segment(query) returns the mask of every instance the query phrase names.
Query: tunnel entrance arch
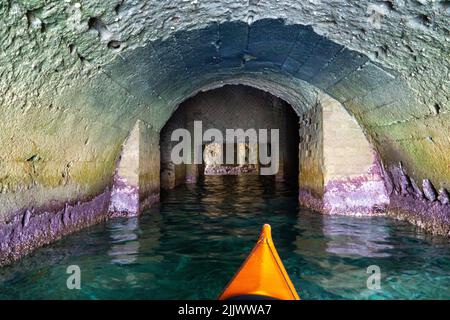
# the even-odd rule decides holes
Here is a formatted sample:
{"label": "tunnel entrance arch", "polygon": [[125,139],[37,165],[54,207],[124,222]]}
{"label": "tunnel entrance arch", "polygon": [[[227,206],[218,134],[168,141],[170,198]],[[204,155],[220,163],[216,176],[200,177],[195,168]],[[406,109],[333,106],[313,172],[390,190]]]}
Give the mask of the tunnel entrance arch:
{"label": "tunnel entrance arch", "polygon": [[[357,122],[338,101],[304,82],[297,83],[295,90],[283,86],[283,84],[247,75],[243,75],[218,82],[213,82],[187,96],[192,97],[199,92],[207,92],[228,85],[243,85],[263,91],[267,94],[278,97],[289,106],[283,110],[294,110],[299,120],[298,133],[294,134],[298,139],[296,156],[287,156],[286,160],[298,159],[298,166],[295,170],[298,174],[299,200],[300,204],[320,212],[331,214],[369,215],[382,213],[390,202],[384,180],[384,171],[376,151]],[[165,128],[157,132],[140,133],[151,143],[144,146],[138,143],[138,148],[142,154],[153,154],[152,163],[142,164],[143,170],[139,184],[144,186],[145,193],[149,189],[159,196],[160,185],[172,187],[187,181],[195,182],[199,175],[199,170],[204,170],[196,165],[174,166],[167,157],[170,153],[163,151],[166,141],[161,146],[162,154],[158,147],[157,153],[147,150],[149,146],[154,150],[164,130],[175,129],[186,119],[184,115],[179,116],[174,110],[170,115],[179,120],[166,122]],[[145,179],[150,176],[154,178],[149,185]],[[133,198],[146,199],[145,194]],[[160,171],[168,174],[160,177]],[[178,124],[171,128],[170,122]]]}
{"label": "tunnel entrance arch", "polygon": [[[288,177],[292,177],[292,172],[298,173],[299,199],[300,203],[317,211],[332,214],[346,214],[361,215],[382,213],[389,202],[389,198],[385,185],[383,168],[376,151],[357,122],[339,102],[319,91],[311,91],[306,93],[300,100],[298,96],[294,98],[295,104],[290,106],[287,102],[288,110],[294,110],[298,116],[299,126],[294,130],[290,130],[289,138],[285,139],[287,143],[294,141],[296,154],[289,154],[290,161],[295,157],[297,169],[289,171]],[[163,187],[168,185],[172,187],[185,181],[195,181],[200,171],[197,167],[174,168],[169,162],[164,165],[168,170],[162,176]],[[243,83],[255,88],[274,89],[270,84],[249,79],[242,78],[237,81],[233,80],[227,82],[232,84]],[[213,89],[224,85],[223,81],[220,85],[211,84],[209,88]],[[171,175],[171,182],[167,183],[168,175]],[[289,165],[284,168],[293,168]],[[164,133],[166,127],[160,132]]]}
{"label": "tunnel entrance arch", "polygon": [[[363,133],[358,137],[367,142],[366,135],[371,142],[363,148],[368,152],[351,151],[365,155],[354,171],[344,170],[340,173],[330,174],[333,163],[332,153],[323,152],[323,163],[315,166],[325,175],[313,183],[301,184],[309,178],[300,179],[300,202],[321,211],[332,213],[369,214],[382,212],[389,203],[389,213],[406,219],[415,224],[425,224],[434,230],[448,230],[441,218],[433,219],[424,214],[437,196],[437,191],[430,185],[440,183],[439,195],[443,206],[437,209],[446,211],[447,199],[446,191],[448,168],[439,159],[444,159],[443,148],[435,148],[434,142],[438,139],[441,146],[447,143],[437,137],[433,126],[416,126],[424,118],[433,121],[444,114],[429,117],[429,108],[420,101],[403,76],[391,66],[371,60],[366,51],[349,47],[317,32],[315,28],[278,19],[261,19],[249,24],[235,21],[214,23],[199,29],[176,32],[167,38],[154,41],[151,45],[139,48],[109,67],[108,72],[114,79],[128,79],[118,83],[140,102],[136,110],[141,120],[151,124],[152,130],[157,135],[177,106],[187,98],[199,92],[228,84],[246,84],[270,92],[291,104],[300,116],[316,104],[319,92],[334,99],[341,114],[357,119],[359,125],[353,131]],[[429,161],[422,163],[419,154],[433,154]],[[405,206],[403,197],[406,193],[414,206]],[[418,139],[410,135],[410,130],[417,130]],[[423,143],[431,135],[433,139],[433,144]],[[378,152],[382,158],[386,169],[380,163]],[[423,180],[422,189],[416,182]],[[317,164],[318,160],[307,160]],[[425,198],[429,203],[421,204]],[[409,213],[419,211],[419,215]]]}

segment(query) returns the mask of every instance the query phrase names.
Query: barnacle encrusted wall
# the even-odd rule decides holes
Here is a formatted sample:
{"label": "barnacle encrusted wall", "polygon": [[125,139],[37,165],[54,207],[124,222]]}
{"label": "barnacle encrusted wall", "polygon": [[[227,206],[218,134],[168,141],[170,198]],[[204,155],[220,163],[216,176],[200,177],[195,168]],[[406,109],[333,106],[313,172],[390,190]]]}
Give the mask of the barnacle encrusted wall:
{"label": "barnacle encrusted wall", "polygon": [[[137,120],[141,120],[156,135],[179,103],[203,88],[228,82],[238,82],[243,77],[287,101],[324,92],[338,101],[355,117],[378,152],[383,163],[392,206],[402,216],[435,232],[448,233],[448,190],[450,186],[449,93],[449,1],[390,0],[386,1],[331,0],[298,1],[294,0],[233,1],[229,0],[194,1],[120,0],[114,1],[4,0],[0,2],[0,105],[2,110],[0,144],[0,223],[2,252],[12,252],[13,243],[26,243],[23,230],[37,217],[54,230],[71,221],[69,212],[52,222],[41,214],[79,206],[90,201],[107,211],[108,204],[97,196],[109,193],[121,147]],[[14,259],[14,253],[1,256],[1,263]],[[77,224],[73,219],[73,230],[98,218]],[[411,206],[407,199],[411,199],[421,205]],[[431,217],[425,208],[435,208]]]}

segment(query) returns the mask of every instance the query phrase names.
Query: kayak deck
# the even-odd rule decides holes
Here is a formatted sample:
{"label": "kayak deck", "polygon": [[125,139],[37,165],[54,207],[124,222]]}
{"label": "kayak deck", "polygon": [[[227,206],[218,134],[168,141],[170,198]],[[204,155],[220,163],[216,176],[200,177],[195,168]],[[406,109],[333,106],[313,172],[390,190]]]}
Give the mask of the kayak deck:
{"label": "kayak deck", "polygon": [[298,300],[300,299],[288,275],[273,243],[270,224],[264,224],[261,234],[257,243],[245,261],[221,294],[219,300],[235,299],[242,298],[254,299],[258,297],[270,299],[291,300]]}

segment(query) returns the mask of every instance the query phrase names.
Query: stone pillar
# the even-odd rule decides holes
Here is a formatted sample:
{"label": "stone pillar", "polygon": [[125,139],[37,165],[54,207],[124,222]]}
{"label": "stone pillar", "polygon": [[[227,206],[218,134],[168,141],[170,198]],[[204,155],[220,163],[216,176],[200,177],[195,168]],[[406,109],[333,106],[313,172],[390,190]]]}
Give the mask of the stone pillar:
{"label": "stone pillar", "polygon": [[247,149],[246,147],[246,143],[237,143],[237,165],[240,167],[242,167],[246,165],[247,164],[246,159],[246,153]]}
{"label": "stone pillar", "polygon": [[142,210],[159,201],[159,195],[160,179],[159,175],[160,169],[159,136],[150,126],[141,121],[137,121],[122,146],[122,149],[117,164],[113,180],[113,184],[109,209],[111,216],[135,216],[140,214]]}
{"label": "stone pillar", "polygon": [[[195,164],[196,155],[195,154],[195,148],[193,143],[192,141],[191,156],[191,163],[189,163],[185,165],[185,182],[189,184],[197,182],[200,176],[202,165],[200,164]],[[193,135],[193,130],[194,129],[190,130],[191,134],[192,137]],[[203,152],[202,152],[200,157],[204,156],[203,155]]]}
{"label": "stone pillar", "polygon": [[[191,145],[191,163],[186,164],[186,170],[185,183],[196,183],[199,179],[202,167],[203,167],[201,163],[203,159],[203,151],[201,148],[200,143],[203,139],[202,132],[202,128],[198,129],[198,133],[195,129],[195,121],[201,119],[201,115],[198,111],[193,113],[187,113],[186,117],[187,127],[190,133],[192,138]],[[195,144],[198,143],[198,145]]]}
{"label": "stone pillar", "polygon": [[259,168],[260,170],[259,163],[259,147],[257,143],[255,144],[250,143],[248,146],[249,162],[250,166],[253,170],[254,172],[259,173]]}
{"label": "stone pillar", "polygon": [[384,210],[389,203],[389,199],[384,180],[382,167],[376,152],[367,140],[363,131],[354,118],[350,116],[343,106],[337,101],[321,94],[319,98],[320,103],[301,116],[300,127],[300,150],[299,199],[301,204],[321,212],[332,214],[361,215],[376,214]]}
{"label": "stone pillar", "polygon": [[323,150],[324,172],[324,194],[323,199],[324,211],[331,214],[345,214],[358,215],[375,214],[383,211],[389,203],[389,197],[385,185],[382,167],[376,152],[367,139],[363,131],[357,122],[338,101],[327,97],[322,97],[321,102],[323,117]]}
{"label": "stone pillar", "polygon": [[186,183],[196,183],[198,180],[200,176],[200,173],[201,165],[192,164],[188,164],[187,166],[186,164],[186,174],[185,179]]}
{"label": "stone pillar", "polygon": [[151,206],[159,201],[160,193],[160,160],[159,137],[159,133],[154,130],[150,125],[144,122],[140,122],[139,126],[140,130],[139,153],[139,209],[142,210]]}
{"label": "stone pillar", "polygon": [[299,137],[299,200],[301,205],[312,209],[318,211],[322,212],[323,206],[322,202],[323,194],[323,163],[322,114],[322,110],[319,105],[315,105],[309,110],[300,116]]}
{"label": "stone pillar", "polygon": [[[286,154],[287,142],[286,144],[287,138],[287,134],[286,129],[287,123],[286,119],[287,115],[285,111],[284,106],[279,99],[275,99],[274,107],[275,107],[277,112],[276,123],[279,125],[275,128],[279,130],[279,160],[278,158],[279,164],[279,168],[277,173],[275,176],[277,181],[284,181],[285,179]],[[271,141],[271,146],[276,142]]]}

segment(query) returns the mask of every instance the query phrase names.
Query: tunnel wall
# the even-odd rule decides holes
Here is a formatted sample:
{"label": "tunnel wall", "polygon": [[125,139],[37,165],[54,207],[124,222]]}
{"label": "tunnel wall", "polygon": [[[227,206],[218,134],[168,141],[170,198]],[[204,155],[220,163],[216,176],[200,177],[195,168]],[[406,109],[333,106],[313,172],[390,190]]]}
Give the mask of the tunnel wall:
{"label": "tunnel wall", "polygon": [[120,156],[117,161],[116,169],[114,174],[109,211],[112,216],[135,216],[140,214],[142,210],[159,201],[160,177],[160,165],[159,136],[157,132],[153,131],[149,125],[142,121],[137,121],[122,146]]}
{"label": "tunnel wall", "polygon": [[160,195],[160,161],[159,132],[155,131],[148,123],[142,122],[141,129],[141,135],[139,147],[139,191],[140,213],[145,209],[150,207],[159,201]]}
{"label": "tunnel wall", "polygon": [[301,140],[299,148],[300,161],[299,180],[299,199],[301,204],[327,214],[362,215],[370,215],[384,213],[389,205],[389,195],[386,188],[382,165],[374,148],[369,142],[362,129],[339,102],[325,95],[320,94],[314,108],[301,116],[300,136]]}
{"label": "tunnel wall", "polygon": [[159,137],[160,141],[160,148],[161,158],[160,165],[161,189],[171,189],[185,182],[186,174],[186,166],[182,164],[175,165],[171,160],[171,154],[172,148],[178,143],[171,141],[171,135],[174,130],[184,127],[186,122],[186,113],[180,112],[174,112],[172,116],[161,130]]}
{"label": "tunnel wall", "polygon": [[[59,212],[64,206],[87,203],[111,188],[117,158],[122,144],[138,118],[146,122],[159,132],[178,104],[211,82],[248,76],[270,91],[276,91],[292,105],[302,109],[307,99],[301,93],[305,82],[339,101],[365,130],[386,168],[400,168],[423,189],[425,180],[444,193],[450,188],[449,141],[449,62],[448,20],[450,12],[446,1],[401,1],[387,2],[343,0],[293,2],[268,0],[254,2],[194,1],[125,1],[117,5],[98,0],[87,0],[82,3],[54,0],[6,1],[0,7],[0,39],[2,43],[0,73],[0,105],[2,109],[0,169],[0,221],[3,229],[22,218],[28,209],[34,217],[43,212]],[[409,221],[420,225],[428,207],[438,202],[418,198],[423,205],[404,208],[411,213]],[[445,224],[450,213],[450,207],[445,201],[439,202],[443,209],[435,218]],[[397,216],[395,206],[391,215]]]}
{"label": "tunnel wall", "polygon": [[360,215],[384,213],[389,205],[389,195],[385,186],[385,180],[381,163],[377,152],[369,142],[363,131],[354,118],[350,116],[343,106],[335,100],[324,96],[320,101],[322,110],[323,146],[324,196],[323,194],[324,211],[331,214],[351,214]]}
{"label": "tunnel wall", "polygon": [[310,110],[300,115],[300,124],[299,133],[300,137],[299,150],[299,200],[302,205],[311,208],[320,212],[324,210],[322,200],[324,193],[324,179],[323,138],[323,122],[322,109],[319,103],[316,102]]}
{"label": "tunnel wall", "polygon": [[277,176],[278,180],[282,180],[292,185],[298,186],[299,164],[299,127],[300,119],[292,106],[287,104],[286,102],[280,99],[274,99],[274,103],[281,106],[277,108],[281,113],[280,117],[282,122],[281,125],[284,129],[280,131],[280,150],[285,150],[281,154],[279,174]]}

